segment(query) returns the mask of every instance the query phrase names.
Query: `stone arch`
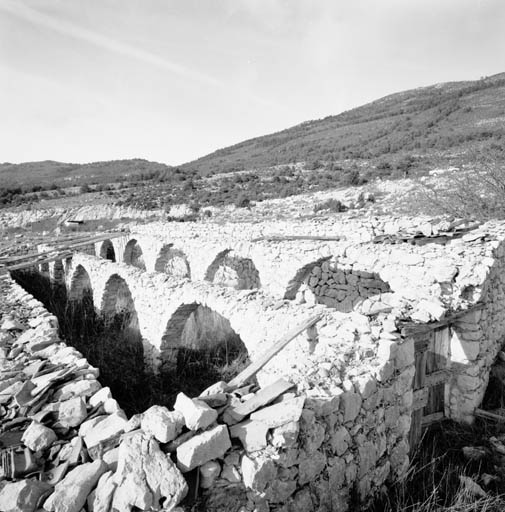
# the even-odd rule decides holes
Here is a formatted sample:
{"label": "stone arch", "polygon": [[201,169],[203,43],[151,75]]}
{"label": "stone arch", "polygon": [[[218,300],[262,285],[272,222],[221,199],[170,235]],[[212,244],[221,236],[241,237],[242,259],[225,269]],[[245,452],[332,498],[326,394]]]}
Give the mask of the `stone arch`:
{"label": "stone arch", "polygon": [[200,361],[208,361],[211,366],[219,359],[231,368],[237,360],[245,361],[249,355],[241,338],[233,329],[228,319],[212,309],[198,302],[180,304],[168,321],[161,341],[160,352],[161,362],[165,370],[176,370],[178,374],[186,370],[188,354],[190,359],[196,355]]}
{"label": "stone arch", "polygon": [[300,303],[308,302],[322,304],[345,313],[357,310],[365,314],[375,314],[381,310],[390,309],[389,305],[380,301],[380,297],[390,293],[391,289],[388,283],[381,279],[377,273],[356,269],[351,266],[343,268],[339,267],[329,256],[303,266],[289,282],[284,297],[286,299],[295,299]]}
{"label": "stone arch", "polygon": [[296,298],[297,293],[301,286],[311,273],[312,269],[316,267],[324,262],[329,260],[332,256],[327,256],[314,261],[304,265],[297,271],[295,275],[288,283],[284,297],[286,299],[292,300]]}
{"label": "stone arch", "polygon": [[134,347],[137,352],[144,352],[143,343],[139,325],[138,315],[130,289],[126,281],[116,273],[110,275],[105,285],[100,303],[100,312],[106,326],[111,330],[121,331],[125,342]]}
{"label": "stone arch", "polygon": [[106,259],[113,262],[116,262],[116,256],[115,252],[114,247],[111,240],[109,239],[108,239],[103,241],[100,247],[99,254],[100,258]]}
{"label": "stone arch", "polygon": [[259,273],[252,259],[238,256],[230,249],[226,249],[218,254],[207,270],[205,275],[205,279],[212,282],[239,290],[260,288],[261,285]]}
{"label": "stone arch", "polygon": [[161,249],[156,259],[154,267],[154,271],[162,272],[177,278],[191,278],[190,266],[186,255],[181,249],[174,248],[172,244],[166,244]]}
{"label": "stone arch", "polygon": [[70,281],[68,299],[72,301],[82,301],[85,299],[92,301],[92,288],[90,276],[86,270],[83,266],[79,264],[74,271]]}
{"label": "stone arch", "polygon": [[126,245],[123,258],[124,263],[134,266],[142,270],[146,271],[146,265],[144,259],[144,254],[142,249],[139,243],[136,239],[131,239]]}

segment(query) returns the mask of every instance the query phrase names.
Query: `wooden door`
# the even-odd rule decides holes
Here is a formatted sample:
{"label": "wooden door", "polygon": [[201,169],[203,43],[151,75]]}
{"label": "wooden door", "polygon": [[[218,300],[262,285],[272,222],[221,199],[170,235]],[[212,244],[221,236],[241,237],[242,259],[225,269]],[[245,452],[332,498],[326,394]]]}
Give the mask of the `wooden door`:
{"label": "wooden door", "polygon": [[435,422],[441,421],[445,416],[446,402],[445,398],[447,381],[449,376],[449,345],[451,333],[450,325],[437,328],[413,335],[415,346],[415,365],[413,409],[410,436],[410,444],[411,450],[417,445],[421,437],[423,429]]}

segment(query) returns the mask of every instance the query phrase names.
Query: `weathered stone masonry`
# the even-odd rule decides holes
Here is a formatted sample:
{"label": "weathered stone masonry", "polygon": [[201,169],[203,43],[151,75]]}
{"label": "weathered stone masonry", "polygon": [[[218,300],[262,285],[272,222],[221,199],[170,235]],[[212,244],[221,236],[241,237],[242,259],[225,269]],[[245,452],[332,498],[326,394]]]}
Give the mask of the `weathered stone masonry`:
{"label": "weathered stone masonry", "polygon": [[[505,227],[500,224],[487,224],[469,235],[444,244],[408,245],[375,245],[362,239],[331,242],[297,241],[254,241],[255,231],[242,226],[239,231],[249,233],[249,238],[211,237],[209,225],[193,226],[192,236],[178,234],[179,226],[169,226],[166,236],[157,229],[158,236],[137,233],[112,241],[116,260],[122,262],[128,244],[137,246],[133,265],[78,253],[71,260],[53,265],[59,271],[49,273],[60,280],[62,266],[69,297],[76,301],[89,289],[97,312],[104,315],[127,308],[135,309],[147,359],[155,365],[171,358],[179,343],[192,342],[180,336],[184,321],[200,305],[218,313],[230,323],[216,330],[223,333],[229,328],[243,340],[252,360],[302,319],[319,310],[325,315],[317,325],[317,344],[309,343],[304,335],[297,337],[257,375],[262,387],[282,376],[297,385],[295,397],[303,397],[303,413],[291,430],[284,426],[272,427],[266,447],[252,450],[247,442],[234,460],[219,459],[221,484],[228,484],[231,471],[248,490],[248,501],[265,510],[343,510],[354,489],[364,501],[390,477],[401,477],[408,467],[410,443],[415,442],[418,420],[433,415],[471,422],[485,390],[491,366],[503,342],[505,331]],[[216,257],[228,253],[253,263],[242,266],[256,277],[240,290],[238,273],[222,286],[206,278],[217,266]],[[185,263],[176,268],[188,269],[171,276],[166,272],[170,251]],[[430,370],[430,383],[420,387],[419,368]],[[134,267],[141,258],[148,272]],[[156,266],[162,253],[165,259]],[[95,253],[105,254],[98,246]]]}

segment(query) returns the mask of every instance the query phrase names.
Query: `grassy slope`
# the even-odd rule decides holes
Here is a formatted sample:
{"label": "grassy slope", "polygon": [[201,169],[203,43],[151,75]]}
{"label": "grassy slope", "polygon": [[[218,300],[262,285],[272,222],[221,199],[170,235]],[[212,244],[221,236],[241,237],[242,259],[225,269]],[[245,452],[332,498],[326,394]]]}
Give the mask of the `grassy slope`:
{"label": "grassy slope", "polygon": [[120,181],[132,175],[138,175],[144,173],[167,171],[171,168],[167,165],[139,159],[87,163],[89,164],[82,164],[63,163],[53,161],[31,162],[16,164],[4,163],[0,164],[0,181],[2,187],[13,187],[18,186],[29,187],[35,185],[47,186],[53,183],[61,187],[65,187],[87,183],[106,183]]}
{"label": "grassy slope", "polygon": [[394,94],[338,115],[303,123],[283,131],[249,140],[217,151],[185,165],[203,174],[311,160],[335,161],[345,159],[395,159],[407,154],[431,158],[434,162],[456,156],[472,147],[481,147],[483,143],[503,145],[505,120],[505,72],[479,81],[453,82],[426,87]]}

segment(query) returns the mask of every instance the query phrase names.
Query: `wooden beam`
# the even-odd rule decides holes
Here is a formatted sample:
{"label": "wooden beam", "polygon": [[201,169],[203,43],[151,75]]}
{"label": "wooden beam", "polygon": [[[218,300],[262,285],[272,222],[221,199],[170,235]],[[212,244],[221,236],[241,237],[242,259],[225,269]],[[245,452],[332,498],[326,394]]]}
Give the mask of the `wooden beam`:
{"label": "wooden beam", "polygon": [[422,418],[422,427],[427,427],[435,423],[437,423],[445,419],[445,416],[443,412],[438,412],[431,414],[427,415]]}
{"label": "wooden beam", "polygon": [[227,384],[230,389],[234,389],[244,385],[257,373],[277,354],[291,341],[301,333],[319,321],[322,317],[324,313],[320,313],[311,317],[295,327],[284,336],[273,344],[269,349],[259,356],[257,360],[252,363]]}
{"label": "wooden beam", "polygon": [[[495,420],[493,421],[505,422],[505,414],[502,415],[480,409],[477,408],[474,413],[476,417],[482,417],[480,418]],[[503,409],[498,409],[501,411],[505,412]]]}
{"label": "wooden beam", "polygon": [[283,241],[298,240],[321,241],[340,241],[344,239],[342,236],[326,236],[304,235],[272,235],[270,236],[264,236],[252,239],[251,242],[266,241]]}
{"label": "wooden beam", "polygon": [[425,375],[425,387],[432,387],[439,384],[444,383],[449,379],[451,374],[450,370],[446,369],[442,369]]}
{"label": "wooden beam", "polygon": [[464,310],[456,312],[446,317],[439,321],[423,324],[419,324],[412,322],[400,322],[401,332],[403,336],[406,336],[420,334],[434,330],[443,327],[445,327],[471,312],[485,307],[485,303],[479,302]]}
{"label": "wooden beam", "polygon": [[73,252],[67,252],[61,253],[50,257],[39,259],[29,261],[10,266],[0,267],[0,273],[11,272],[9,271],[20,270],[41,264],[50,262],[66,258],[73,255]]}

